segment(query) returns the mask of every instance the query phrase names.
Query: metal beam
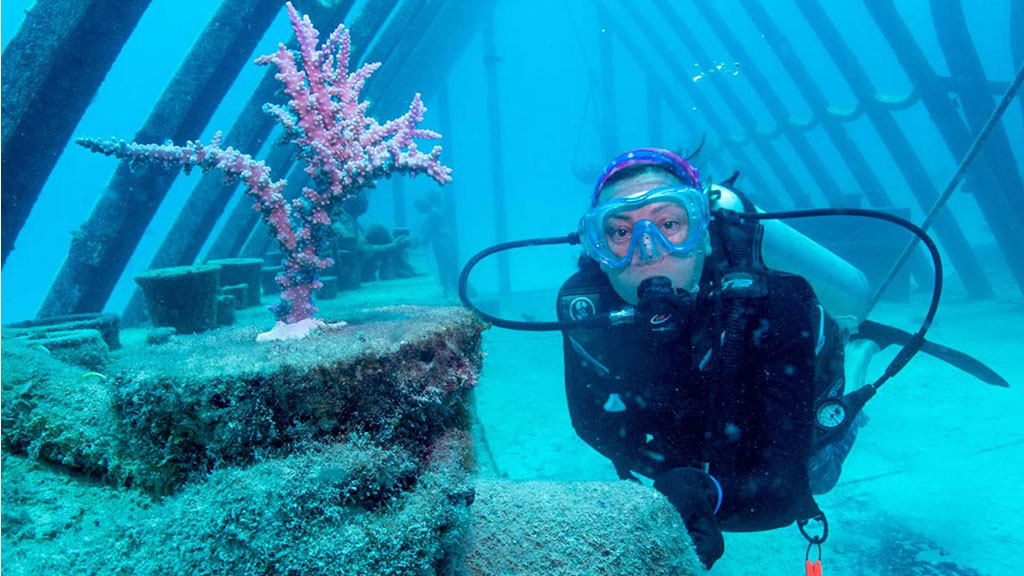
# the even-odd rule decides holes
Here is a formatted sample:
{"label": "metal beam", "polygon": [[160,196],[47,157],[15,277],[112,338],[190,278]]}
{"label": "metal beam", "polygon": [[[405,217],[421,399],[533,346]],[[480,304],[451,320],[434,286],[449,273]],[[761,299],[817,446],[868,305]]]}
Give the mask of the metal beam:
{"label": "metal beam", "polygon": [[4,264],[45,183],[74,130],[120,51],[149,4],[151,0],[40,0],[29,10],[21,27],[3,52],[2,63],[2,139],[0,146],[0,172],[4,174],[0,205],[0,243],[2,250],[0,265]]}
{"label": "metal beam", "polygon": [[[961,2],[946,0],[940,4],[931,0],[931,11],[940,47],[944,54],[951,73],[955,77],[962,80],[964,88],[958,91],[957,95],[967,122],[974,132],[980,131],[997,104],[989,92],[975,88],[975,81],[979,87],[988,83],[981,60],[973,43],[965,19]],[[989,191],[985,193],[1002,193],[1014,219],[1019,225],[1024,219],[1024,190],[1017,162],[1005,131],[1001,125],[994,127],[981,160],[988,163],[995,177],[1002,185],[1001,190]]]}
{"label": "metal beam", "polygon": [[[392,84],[399,80],[409,58],[416,54],[417,45],[427,33],[442,7],[448,0],[406,0],[388,23],[388,28],[381,33],[380,38],[372,46],[364,58],[364,62],[379,62],[383,64],[366,83],[366,93],[377,95],[375,99],[371,100],[371,112],[376,116],[394,111],[384,102],[397,99],[392,93]],[[404,95],[406,107],[413,94]]]}
{"label": "metal beam", "polygon": [[[854,92],[859,98],[867,116],[922,209],[926,212],[934,205],[940,193],[928,177],[924,166],[911,143],[890,112],[874,106],[874,96],[877,92],[868,74],[827,15],[818,0],[796,0],[796,4]],[[974,297],[989,297],[994,293],[958,222],[947,211],[935,218],[935,228],[960,278],[970,295]]]}
{"label": "metal beam", "polygon": [[[955,158],[963,157],[974,140],[954,101],[930,64],[891,0],[864,0],[867,9],[892,48],[893,53],[921,95],[921,99],[947,147]],[[986,219],[1020,288],[1024,291],[1024,230],[1019,219],[1012,218],[1011,208],[1005,205],[1003,194],[998,193],[1001,187],[992,171],[987,155],[982,154],[971,170],[966,175],[969,187],[975,191],[973,195]]]}
{"label": "metal beam", "polygon": [[[741,4],[775,55],[787,70],[795,84],[811,108],[822,128],[831,140],[867,199],[870,205],[879,208],[889,208],[893,206],[885,189],[875,173],[872,164],[868,162],[859,146],[848,132],[841,116],[829,112],[829,101],[814,81],[813,77],[796,54],[788,39],[778,28],[762,5],[754,0],[740,0]],[[875,103],[880,99],[874,97]]]}
{"label": "metal beam", "polygon": [[[713,82],[726,105],[739,122],[741,126],[781,182],[785,191],[797,207],[809,207],[811,202],[803,184],[796,178],[770,141],[759,133],[757,123],[745,105],[738,97],[727,82],[723,82],[721,77],[713,75],[709,80]],[[667,24],[676,34],[676,39],[682,43],[704,70],[711,70],[715,64],[701,44],[697,40],[685,19],[681,18],[672,5],[664,0],[659,0],[655,4]],[[652,32],[651,37],[658,47],[658,51],[673,69],[682,69],[684,65],[679,59],[679,51],[669,49],[669,43],[659,38],[654,38]],[[645,23],[644,29],[653,30],[649,23]]]}
{"label": "metal beam", "polygon": [[[126,160],[120,163],[87,219],[72,239],[70,249],[39,311],[39,317],[63,314],[101,311],[148,225],[179,171],[157,166],[142,167],[133,171]],[[281,6],[276,0],[225,0],[194,45],[134,139],[139,142],[164,142],[167,138],[180,143],[198,137]]]}
{"label": "metal beam", "polygon": [[778,29],[762,4],[755,0],[739,0],[766,42],[787,71],[804,98],[808,103],[816,120],[831,140],[870,204],[877,207],[888,207],[892,205],[887,193],[875,174],[872,167],[842,123],[843,118],[831,112],[829,102],[794,50],[787,37]]}
{"label": "metal beam", "polygon": [[[645,74],[656,81],[670,108],[683,125],[685,130],[694,135],[705,132],[696,126],[693,119],[684,112],[693,108],[685,104],[679,98],[677,90],[670,90],[668,86],[684,85],[691,80],[683,77],[678,70],[671,70],[672,80],[662,78],[661,74],[666,72],[664,67],[644,67]],[[620,21],[613,17],[602,0],[593,0],[600,14],[604,15],[601,21],[609,24],[603,24],[607,30],[615,32],[617,40],[622,44],[638,63],[644,64],[649,62],[649,52],[642,50],[630,35],[610,24]],[[752,198],[760,205],[769,206],[774,202],[767,196],[774,187],[768,185],[756,170],[749,170],[744,175],[753,182]],[[740,167],[754,167],[740,146],[729,146],[728,151]],[[718,117],[712,118],[705,113],[704,117],[708,119],[716,130],[716,137],[727,141],[721,122],[712,122]],[[705,111],[712,112],[709,108],[704,107]],[[692,87],[688,93],[692,95]]]}
{"label": "metal beam", "polygon": [[[783,136],[787,139],[830,204],[839,205],[844,202],[844,194],[821,158],[802,130],[792,129],[788,111],[773,85],[756,66],[748,66],[743,69],[743,74],[751,84],[773,117]],[[695,4],[710,25],[709,30],[714,33],[733,57],[743,62],[754,62],[744,46],[731,31],[714,2],[707,0],[695,0]]]}
{"label": "metal beam", "polygon": [[387,65],[396,70],[392,81],[374,88],[380,96],[371,109],[380,116],[387,117],[404,113],[414,93],[421,93],[424,100],[429,100],[441,89],[447,69],[452,66],[465,49],[485,15],[493,9],[494,0],[448,0],[438,8],[432,19],[415,23],[419,34],[411,35],[415,42],[406,59],[397,59],[389,55]]}

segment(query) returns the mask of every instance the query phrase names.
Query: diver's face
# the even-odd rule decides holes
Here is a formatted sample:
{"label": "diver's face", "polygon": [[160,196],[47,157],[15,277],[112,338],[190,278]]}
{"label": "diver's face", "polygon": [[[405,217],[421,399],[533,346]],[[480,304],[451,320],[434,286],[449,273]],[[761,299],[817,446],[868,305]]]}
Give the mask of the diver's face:
{"label": "diver's face", "polygon": [[[658,276],[666,277],[671,281],[673,288],[693,291],[702,271],[702,258],[699,251],[683,256],[673,254],[660,256],[653,259],[643,257],[640,250],[636,250],[629,265],[617,269],[601,265],[617,294],[627,302],[634,305],[638,302],[637,289],[644,280]],[[688,224],[684,214],[680,217],[673,216],[678,209],[674,204],[654,202],[625,213],[616,218],[607,232],[610,246],[615,249],[617,236],[626,236],[636,223],[646,219],[652,221],[665,233],[686,236]],[[671,175],[658,172],[647,172],[609,185],[600,193],[599,202],[603,203],[615,198],[627,197],[661,187],[679,185],[680,181]],[[620,238],[617,243],[623,247],[623,256],[630,240],[626,237],[624,242]]]}

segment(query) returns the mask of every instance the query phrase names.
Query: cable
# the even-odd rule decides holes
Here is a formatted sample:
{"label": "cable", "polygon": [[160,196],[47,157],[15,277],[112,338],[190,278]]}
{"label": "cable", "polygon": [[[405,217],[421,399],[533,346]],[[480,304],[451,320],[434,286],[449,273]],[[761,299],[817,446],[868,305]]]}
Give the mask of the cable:
{"label": "cable", "polygon": [[[933,206],[920,227],[923,231],[927,231],[936,217],[938,212],[942,209],[962,179],[971,163],[975,160],[976,156],[1009,105],[1024,80],[1024,64],[1022,64],[999,104],[990,116],[982,130],[978,135],[961,161],[956,172],[950,180],[942,194]],[[869,300],[865,316],[871,311],[878,302],[880,297],[909,258],[919,241],[919,237],[915,236],[904,250],[885,278]]]}

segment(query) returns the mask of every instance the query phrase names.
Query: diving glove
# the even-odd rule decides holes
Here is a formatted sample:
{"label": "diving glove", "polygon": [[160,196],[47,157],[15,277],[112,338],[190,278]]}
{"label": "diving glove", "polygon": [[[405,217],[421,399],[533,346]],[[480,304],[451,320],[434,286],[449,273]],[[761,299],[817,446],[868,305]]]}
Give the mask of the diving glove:
{"label": "diving glove", "polygon": [[681,515],[685,526],[691,537],[699,559],[709,569],[724,554],[724,540],[716,518],[715,513],[719,500],[719,490],[715,481],[703,471],[693,468],[674,468],[657,477],[654,483],[655,489],[664,494]]}

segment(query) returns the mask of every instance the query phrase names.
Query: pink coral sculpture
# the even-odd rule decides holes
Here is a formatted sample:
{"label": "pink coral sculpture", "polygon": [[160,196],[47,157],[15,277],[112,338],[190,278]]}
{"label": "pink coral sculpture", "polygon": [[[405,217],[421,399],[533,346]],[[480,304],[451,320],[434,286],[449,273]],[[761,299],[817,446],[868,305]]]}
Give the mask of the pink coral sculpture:
{"label": "pink coral sculpture", "polygon": [[287,181],[272,179],[266,164],[231,148],[221,149],[219,131],[208,145],[189,140],[184,146],[130,143],[122,140],[78,139],[79,145],[107,155],[130,160],[130,164],[153,162],[182,167],[186,173],[197,166],[204,171],[218,169],[231,178],[239,178],[286,255],[277,280],[281,287],[281,301],[271,308],[278,320],[273,331],[260,336],[259,340],[299,338],[325,323],[314,318],[313,292],[322,286],[318,279],[319,271],[334,264],[325,254],[331,233],[331,216],[342,201],[396,172],[412,175],[426,174],[440,184],[451,181],[451,170],[439,162],[441,147],[436,145],[429,154],[419,150],[414,139],[438,139],[439,133],[417,128],[427,110],[416,93],[406,114],[382,124],[366,114],[369,103],[358,99],[366,81],[381,64],[368,63],[349,73],[350,40],[348,30],[340,24],[321,46],[318,32],[307,16],[301,17],[289,1],[287,8],[299,45],[297,54],[281,43],[276,53],[256,59],[258,65],[275,64],[279,70],[275,77],[282,82],[289,100],[286,105],[265,104],[264,110],[274,116],[285,130],[285,140],[296,145],[313,184],[303,189],[301,196],[289,202],[280,193]]}

